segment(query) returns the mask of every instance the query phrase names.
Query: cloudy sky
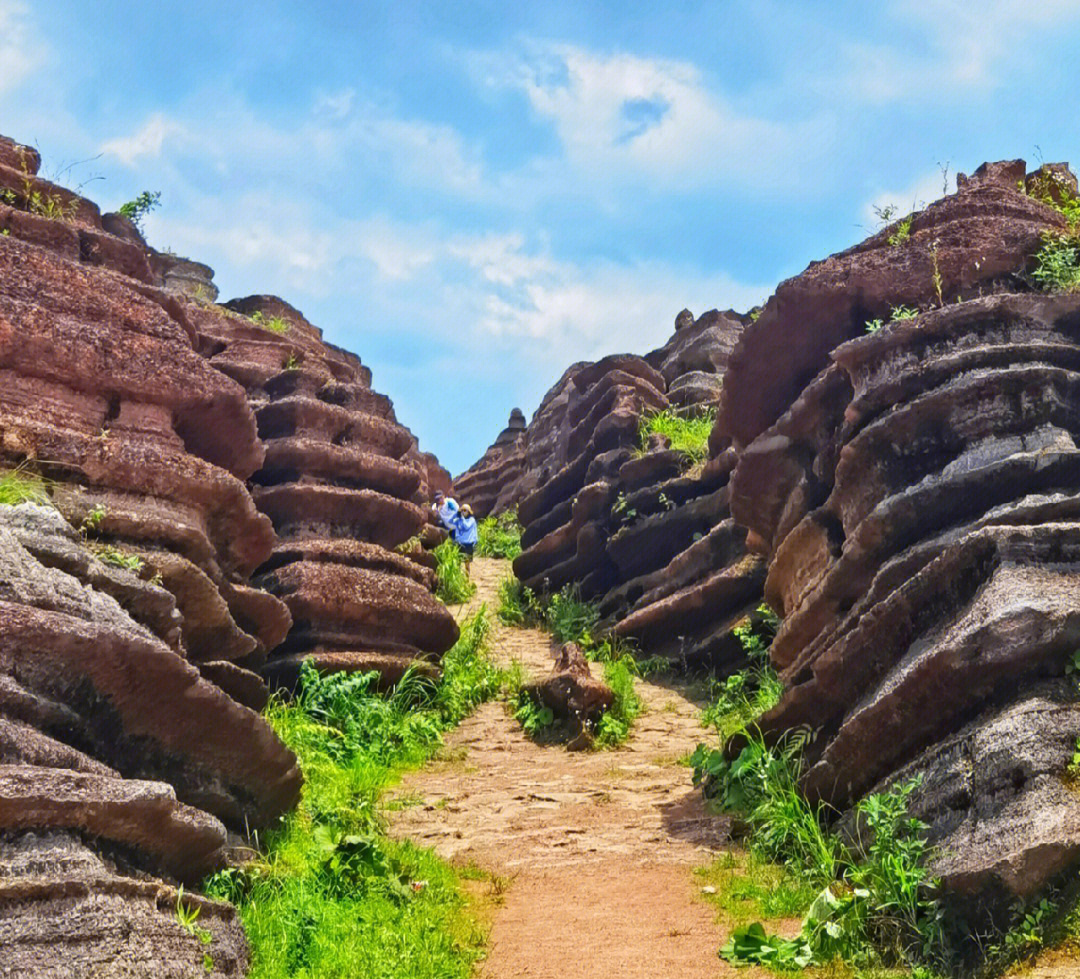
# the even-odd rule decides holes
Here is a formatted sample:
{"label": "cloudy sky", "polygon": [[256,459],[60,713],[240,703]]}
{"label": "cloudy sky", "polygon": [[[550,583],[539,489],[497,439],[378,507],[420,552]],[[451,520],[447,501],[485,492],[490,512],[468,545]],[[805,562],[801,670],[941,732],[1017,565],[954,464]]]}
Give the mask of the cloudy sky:
{"label": "cloudy sky", "polygon": [[400,416],[455,474],[480,456],[517,405],[528,414],[568,363],[617,351],[645,352],[666,340],[679,309],[748,308],[767,296],[778,281],[875,230],[873,204],[919,205],[986,159],[1080,160],[1076,73],[1080,12],[1078,0],[963,0],[632,2],[409,2],[138,0],[0,0],[0,132],[40,147],[49,174],[111,209],[145,189],[162,191],[162,208],[146,221],[149,240],[213,265],[224,298],[258,292],[279,293],[374,369],[374,387],[392,396]]}

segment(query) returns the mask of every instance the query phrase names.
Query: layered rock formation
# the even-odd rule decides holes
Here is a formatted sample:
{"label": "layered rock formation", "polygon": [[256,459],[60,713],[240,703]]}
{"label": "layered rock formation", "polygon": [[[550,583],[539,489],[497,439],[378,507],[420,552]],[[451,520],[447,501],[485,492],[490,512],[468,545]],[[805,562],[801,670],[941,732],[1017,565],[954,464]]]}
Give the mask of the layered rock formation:
{"label": "layered rock formation", "polygon": [[224,864],[228,830],[245,831],[264,826],[297,801],[301,779],[294,758],[260,717],[204,678],[171,646],[180,618],[173,596],[164,588],[97,560],[74,530],[51,507],[0,505],[0,949],[0,976],[177,974],[244,975],[248,948],[231,907],[193,898],[212,941],[206,946],[176,924],[177,891],[161,879],[193,883]]}
{"label": "layered rock formation", "polygon": [[719,664],[740,651],[730,634],[731,626],[759,603],[764,572],[762,559],[745,554],[745,531],[730,520],[726,485],[736,457],[719,442],[711,458],[698,467],[658,438],[643,447],[640,424],[648,412],[672,408],[668,390],[679,400],[676,411],[707,412],[718,396],[727,359],[745,320],[733,314],[708,313],[696,321],[687,310],[676,319],[676,333],[666,346],[644,358],[616,355],[568,374],[559,459],[567,460],[522,501],[519,508],[525,551],[514,563],[517,575],[541,593],[573,584],[585,599],[596,600],[605,619],[624,637],[637,640],[652,652],[685,661]]}
{"label": "layered rock formation", "polygon": [[[954,898],[1001,905],[1031,894],[1080,856],[1080,801],[1062,780],[1080,732],[1076,689],[1064,677],[1067,660],[1080,645],[1080,557],[1076,502],[1080,483],[1080,299],[1007,293],[1025,288],[1023,272],[1044,231],[1063,224],[1058,212],[1017,191],[1026,179],[1022,162],[984,167],[950,196],[913,217],[910,239],[889,245],[889,230],[783,284],[756,323],[745,331],[733,355],[718,429],[747,440],[731,482],[732,511],[770,559],[765,597],[784,617],[771,654],[787,688],[781,703],[760,722],[767,737],[780,738],[795,727],[815,730],[804,789],[842,811],[872,790],[919,775],[923,780],[914,804],[939,849],[933,868]],[[890,304],[934,308],[866,334],[865,320],[887,319]]]}
{"label": "layered rock formation", "polygon": [[431,595],[431,571],[394,550],[424,526],[428,494],[450,485],[449,476],[395,419],[389,400],[369,390],[370,374],[355,356],[333,348],[292,307],[267,296],[218,307],[210,268],[149,250],[133,223],[39,177],[37,153],[0,138],[0,475],[53,505],[0,508],[0,976],[244,975],[248,958],[243,933],[230,907],[187,896],[213,940],[207,946],[178,925],[176,882],[193,884],[224,863],[229,836],[266,825],[295,803],[301,784],[295,760],[255,712],[268,697],[263,675],[281,682],[310,654],[324,667],[379,668],[391,679],[417,657],[432,661],[457,638],[454,620]]}
{"label": "layered rock formation", "polygon": [[502,493],[508,489],[511,494],[525,472],[525,437],[526,425],[524,415],[519,408],[513,408],[508,424],[481,458],[469,469],[454,479],[453,492],[460,502],[468,502],[478,519],[509,508],[505,501],[499,506]]}
{"label": "layered rock formation", "polygon": [[286,602],[294,625],[263,671],[275,683],[291,684],[305,658],[326,669],[379,670],[388,682],[398,679],[410,665],[433,663],[457,640],[455,619],[432,593],[433,571],[394,550],[424,529],[430,495],[450,482],[433,458],[420,453],[414,437],[397,422],[389,399],[370,390],[370,374],[357,357],[329,345],[298,311],[275,297],[258,296],[232,302],[225,308],[188,301],[184,311],[198,333],[200,349],[212,365],[244,386],[267,451],[262,467],[251,476],[255,504],[272,519],[279,540],[254,583]]}

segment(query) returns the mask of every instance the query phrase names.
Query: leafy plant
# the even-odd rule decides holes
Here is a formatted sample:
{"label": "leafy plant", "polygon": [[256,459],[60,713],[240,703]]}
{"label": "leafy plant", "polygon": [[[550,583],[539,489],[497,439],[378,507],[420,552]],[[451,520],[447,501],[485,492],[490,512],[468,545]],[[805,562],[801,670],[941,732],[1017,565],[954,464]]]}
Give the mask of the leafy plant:
{"label": "leafy plant", "polygon": [[279,316],[267,316],[260,309],[251,314],[250,318],[255,324],[268,331],[280,335],[288,333],[291,328],[291,324],[286,320]]}
{"label": "leafy plant", "polygon": [[637,671],[632,658],[626,655],[606,661],[603,666],[604,679],[614,694],[612,706],[604,712],[597,723],[597,745],[603,747],[616,746],[627,739],[633,722],[644,709],[644,703],[635,691],[634,680]]}
{"label": "leafy plant", "polygon": [[884,324],[883,320],[880,317],[875,319],[866,321],[865,326],[865,333],[874,333],[881,329]]}
{"label": "leafy plant", "polygon": [[521,540],[522,528],[518,521],[516,509],[510,509],[496,515],[490,516],[479,522],[478,529],[477,555],[488,557],[514,559],[522,552]]}
{"label": "leafy plant", "polygon": [[623,526],[631,525],[637,519],[638,511],[630,505],[624,492],[620,492],[612,506],[611,515],[618,520],[619,524]]}
{"label": "leafy plant", "polygon": [[1000,968],[1029,957],[1038,951],[1045,943],[1048,930],[1058,910],[1057,904],[1044,898],[1035,903],[1029,904],[1019,903],[1012,908],[1012,923],[997,942],[988,949],[987,958]]}
{"label": "leafy plant", "polygon": [[508,576],[501,581],[498,588],[499,605],[496,613],[501,622],[507,625],[520,626],[538,623],[542,618],[543,610],[534,592],[513,576]]}
{"label": "leafy plant", "polygon": [[85,516],[79,528],[80,532],[84,534],[91,532],[96,532],[100,527],[107,514],[107,510],[104,505],[99,503],[94,506]]}
{"label": "leafy plant", "polygon": [[1080,290],[1080,240],[1074,235],[1065,235],[1053,232],[1045,232],[1042,237],[1042,246],[1034,257],[1035,266],[1030,276],[1043,291],[1071,293]]}
{"label": "leafy plant", "polygon": [[708,455],[708,441],[716,419],[716,409],[709,409],[704,415],[683,417],[670,408],[660,411],[647,414],[640,420],[639,435],[641,450],[645,449],[652,434],[660,434],[666,436],[669,441],[671,449],[681,453],[690,467],[704,461]]}
{"label": "leafy plant", "polygon": [[914,307],[910,307],[903,305],[892,306],[890,313],[890,318],[892,322],[900,322],[916,318],[919,314],[919,310]]}
{"label": "leafy plant", "polygon": [[595,605],[581,600],[577,586],[567,585],[559,592],[551,596],[544,610],[544,624],[558,642],[562,643],[575,642],[587,646],[592,644],[591,632],[595,627],[599,619],[599,612]]}
{"label": "leafy plant", "polygon": [[899,247],[906,243],[910,238],[911,227],[912,223],[912,217],[910,216],[898,223],[894,232],[887,239],[889,245],[893,247]]}
{"label": "leafy plant", "polygon": [[104,545],[96,549],[97,557],[105,563],[137,573],[141,572],[145,565],[141,557],[137,555],[128,553],[112,545]]}
{"label": "leafy plant", "polygon": [[525,690],[519,690],[512,703],[514,717],[521,725],[523,730],[528,737],[532,738],[553,725],[555,720],[553,711],[548,707],[542,705]]}
{"label": "leafy plant", "polygon": [[476,591],[476,586],[469,578],[464,558],[459,548],[450,540],[446,540],[431,551],[437,560],[436,575],[436,594],[445,604],[461,604],[468,600]]}
{"label": "leafy plant", "polygon": [[161,192],[142,191],[135,199],[122,204],[119,208],[119,213],[127,217],[142,233],[144,217],[160,206]]}
{"label": "leafy plant", "polygon": [[283,366],[283,370],[290,371],[298,370],[301,364],[301,360],[297,357],[295,353],[290,353]]}
{"label": "leafy plant", "polygon": [[178,923],[187,934],[198,939],[201,944],[208,945],[214,940],[212,933],[198,925],[201,908],[189,902],[185,902],[183,885],[178,888],[175,915]]}

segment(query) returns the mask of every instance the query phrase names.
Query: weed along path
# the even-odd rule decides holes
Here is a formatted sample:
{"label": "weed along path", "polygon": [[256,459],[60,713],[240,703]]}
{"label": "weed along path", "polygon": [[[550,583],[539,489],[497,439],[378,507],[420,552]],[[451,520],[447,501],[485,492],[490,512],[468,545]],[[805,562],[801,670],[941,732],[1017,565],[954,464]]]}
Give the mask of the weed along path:
{"label": "weed along path", "polygon": [[[495,876],[497,893],[487,961],[479,969],[484,979],[575,979],[607,974],[629,979],[692,979],[736,974],[715,954],[725,936],[691,871],[726,846],[726,821],[706,814],[686,768],[678,762],[704,738],[698,705],[684,688],[639,680],[636,687],[646,706],[625,745],[617,750],[570,752],[560,745],[542,746],[529,741],[501,701],[485,704],[449,736],[443,758],[404,778],[391,805],[392,835],[431,847],[458,866],[473,866]],[[503,627],[495,618],[498,583],[511,572],[507,560],[476,559],[472,573],[479,591],[459,614],[470,614],[485,601],[493,617],[493,653],[502,666],[518,660],[527,674],[540,677],[551,670],[551,637],[538,630]]]}

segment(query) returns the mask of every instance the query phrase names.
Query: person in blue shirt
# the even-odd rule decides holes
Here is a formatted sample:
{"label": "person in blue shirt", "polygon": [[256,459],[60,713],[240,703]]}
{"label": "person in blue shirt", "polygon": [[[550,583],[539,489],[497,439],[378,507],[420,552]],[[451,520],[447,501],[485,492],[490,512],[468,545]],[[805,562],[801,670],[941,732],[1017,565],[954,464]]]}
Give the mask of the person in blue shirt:
{"label": "person in blue shirt", "polygon": [[441,492],[436,492],[432,509],[445,529],[453,534],[456,520],[459,514],[459,505],[454,499]]}
{"label": "person in blue shirt", "polygon": [[478,539],[478,533],[477,522],[472,513],[471,507],[467,504],[461,507],[455,519],[451,533],[455,544],[461,549],[467,561],[471,561]]}

